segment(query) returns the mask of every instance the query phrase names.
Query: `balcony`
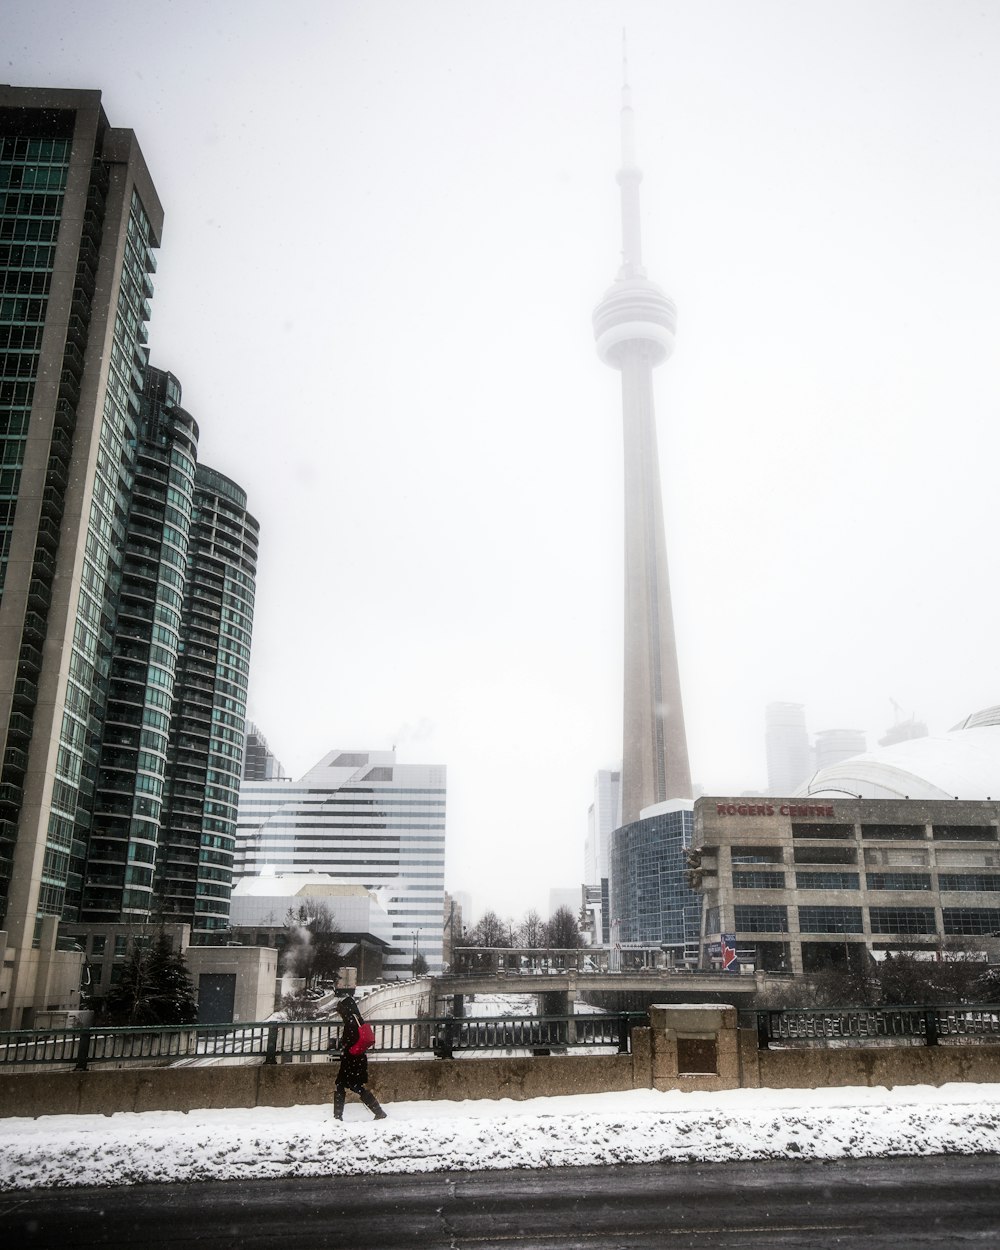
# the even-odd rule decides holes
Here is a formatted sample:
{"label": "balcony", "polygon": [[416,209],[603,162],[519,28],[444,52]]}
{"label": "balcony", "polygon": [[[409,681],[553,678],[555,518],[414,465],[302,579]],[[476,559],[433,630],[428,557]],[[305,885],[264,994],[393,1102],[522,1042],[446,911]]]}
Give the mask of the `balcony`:
{"label": "balcony", "polygon": [[28,678],[20,677],[14,682],[13,699],[13,706],[21,710],[34,707],[37,701],[37,684]]}

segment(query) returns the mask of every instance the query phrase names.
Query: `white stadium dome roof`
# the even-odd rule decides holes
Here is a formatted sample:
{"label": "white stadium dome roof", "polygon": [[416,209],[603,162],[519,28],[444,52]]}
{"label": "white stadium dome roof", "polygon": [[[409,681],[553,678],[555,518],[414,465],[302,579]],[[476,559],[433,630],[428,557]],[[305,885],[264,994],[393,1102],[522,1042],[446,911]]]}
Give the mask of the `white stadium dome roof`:
{"label": "white stadium dome roof", "polygon": [[848,758],[820,769],[796,792],[798,796],[851,796],[879,799],[952,799],[971,800],[1000,799],[1000,707],[993,707],[967,717],[960,726],[945,733],[905,741]]}

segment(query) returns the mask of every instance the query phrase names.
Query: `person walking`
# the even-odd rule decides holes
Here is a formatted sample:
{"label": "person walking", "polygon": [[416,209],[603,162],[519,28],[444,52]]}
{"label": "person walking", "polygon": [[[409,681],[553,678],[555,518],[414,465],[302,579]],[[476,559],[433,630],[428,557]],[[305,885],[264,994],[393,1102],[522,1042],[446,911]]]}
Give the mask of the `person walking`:
{"label": "person walking", "polygon": [[341,1056],[335,1086],[333,1113],[335,1119],[342,1121],[347,1089],[356,1093],[364,1104],[373,1114],[376,1121],[388,1117],[375,1097],[366,1087],[368,1079],[368,1060],[365,1052],[352,1053],[352,1049],[359,1041],[362,1018],[356,1003],[351,996],[346,995],[338,1001],[336,1008],[343,1021],[340,1046]]}

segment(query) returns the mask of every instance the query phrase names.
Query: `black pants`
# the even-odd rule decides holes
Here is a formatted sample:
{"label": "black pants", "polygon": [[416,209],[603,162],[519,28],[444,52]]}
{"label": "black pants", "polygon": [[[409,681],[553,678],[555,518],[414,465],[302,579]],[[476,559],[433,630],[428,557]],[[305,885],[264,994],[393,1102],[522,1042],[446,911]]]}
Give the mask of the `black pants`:
{"label": "black pants", "polygon": [[334,1107],[334,1118],[343,1119],[343,1111],[346,1099],[346,1090],[349,1089],[358,1095],[362,1102],[373,1114],[377,1118],[385,1118],[385,1113],[375,1097],[363,1084],[357,1084],[353,1083],[349,1085],[338,1082],[335,1086]]}

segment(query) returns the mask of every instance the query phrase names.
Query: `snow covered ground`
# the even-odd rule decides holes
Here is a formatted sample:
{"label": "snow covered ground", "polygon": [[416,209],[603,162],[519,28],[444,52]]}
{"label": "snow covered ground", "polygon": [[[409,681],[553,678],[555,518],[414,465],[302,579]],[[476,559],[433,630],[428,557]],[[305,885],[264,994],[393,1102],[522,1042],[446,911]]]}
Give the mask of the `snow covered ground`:
{"label": "snow covered ground", "polygon": [[511,1101],[388,1103],[389,1118],[379,1123],[350,1095],[344,1123],[333,1121],[329,1106],[49,1117],[0,1119],[0,1189],[384,1173],[550,1167],[667,1161],[722,1161],[784,1158],[819,1159],[948,1153],[1000,1153],[1000,1084],[954,1084],[943,1087],[849,1088],[813,1090],[743,1090],[712,1094],[644,1091]]}

